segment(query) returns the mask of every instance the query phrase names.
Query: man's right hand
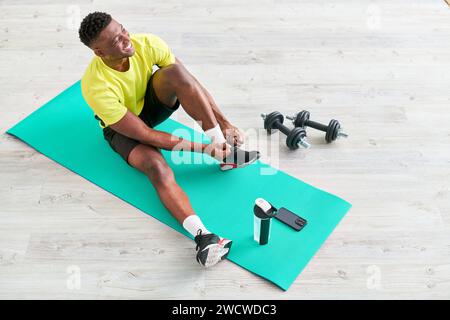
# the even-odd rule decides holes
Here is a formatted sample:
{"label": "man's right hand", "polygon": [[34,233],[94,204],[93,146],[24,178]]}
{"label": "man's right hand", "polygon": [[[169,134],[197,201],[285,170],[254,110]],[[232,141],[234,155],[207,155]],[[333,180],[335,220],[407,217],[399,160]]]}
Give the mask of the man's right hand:
{"label": "man's right hand", "polygon": [[204,152],[205,153],[216,159],[221,162],[223,162],[223,159],[231,153],[231,148],[229,144],[225,143],[212,143],[210,144],[209,144],[205,147]]}
{"label": "man's right hand", "polygon": [[167,150],[173,150],[175,149],[196,152],[202,152],[207,154],[221,162],[227,155],[231,153],[230,145],[226,143],[213,143],[205,145],[206,144],[189,141],[162,131],[159,131],[149,127],[138,117],[128,110],[124,117],[115,124],[110,125],[111,129],[120,133],[128,137],[136,140],[144,144]]}

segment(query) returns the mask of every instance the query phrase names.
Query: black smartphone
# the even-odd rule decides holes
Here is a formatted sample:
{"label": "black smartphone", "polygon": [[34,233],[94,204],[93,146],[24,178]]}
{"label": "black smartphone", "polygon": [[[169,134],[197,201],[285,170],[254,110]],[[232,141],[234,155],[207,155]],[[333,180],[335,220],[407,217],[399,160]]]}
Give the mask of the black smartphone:
{"label": "black smartphone", "polygon": [[282,207],[277,212],[275,216],[275,218],[291,227],[297,231],[300,231],[307,224],[307,220],[297,215],[291,211],[287,209]]}

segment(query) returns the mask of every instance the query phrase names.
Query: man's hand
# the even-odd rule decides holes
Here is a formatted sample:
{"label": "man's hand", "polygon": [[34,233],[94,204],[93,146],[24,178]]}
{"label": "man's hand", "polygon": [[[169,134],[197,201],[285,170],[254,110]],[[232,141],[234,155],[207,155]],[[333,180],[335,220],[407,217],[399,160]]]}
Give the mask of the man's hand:
{"label": "man's hand", "polygon": [[228,124],[221,127],[221,128],[225,138],[227,142],[231,145],[235,146],[239,146],[243,144],[244,140],[244,134],[236,127],[230,124]]}
{"label": "man's hand", "polygon": [[205,153],[216,159],[221,162],[223,162],[223,159],[231,153],[231,149],[229,145],[226,143],[211,143],[205,147],[204,152]]}

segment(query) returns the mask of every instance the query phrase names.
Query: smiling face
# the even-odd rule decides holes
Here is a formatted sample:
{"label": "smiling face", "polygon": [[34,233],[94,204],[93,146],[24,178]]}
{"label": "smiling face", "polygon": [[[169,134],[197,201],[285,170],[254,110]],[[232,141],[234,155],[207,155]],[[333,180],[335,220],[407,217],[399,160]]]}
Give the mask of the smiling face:
{"label": "smiling face", "polygon": [[112,60],[117,60],[130,57],[136,52],[131,42],[130,36],[127,30],[119,23],[113,19],[111,21],[105,29],[103,29],[95,41],[90,45],[96,55],[105,59]]}

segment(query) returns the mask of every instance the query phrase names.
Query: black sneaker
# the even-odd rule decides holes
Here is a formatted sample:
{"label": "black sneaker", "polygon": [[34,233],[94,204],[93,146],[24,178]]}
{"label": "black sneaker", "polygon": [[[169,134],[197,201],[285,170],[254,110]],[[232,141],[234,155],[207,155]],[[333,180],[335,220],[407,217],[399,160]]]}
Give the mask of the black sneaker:
{"label": "black sneaker", "polygon": [[260,158],[260,154],[259,151],[246,151],[234,146],[231,146],[231,152],[223,161],[220,165],[221,170],[224,171],[236,168],[242,168],[254,162]]}
{"label": "black sneaker", "polygon": [[228,254],[232,244],[232,241],[218,236],[212,233],[206,234],[203,235],[201,230],[199,230],[196,237],[194,239],[197,245],[196,248],[197,254],[196,259],[198,263],[207,268],[212,266],[225,259]]}

